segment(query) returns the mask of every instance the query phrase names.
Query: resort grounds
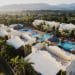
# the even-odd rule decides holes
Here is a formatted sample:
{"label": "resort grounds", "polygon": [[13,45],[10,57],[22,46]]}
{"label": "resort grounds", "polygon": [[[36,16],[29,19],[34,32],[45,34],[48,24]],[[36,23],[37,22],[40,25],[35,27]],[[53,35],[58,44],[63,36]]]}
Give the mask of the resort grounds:
{"label": "resort grounds", "polygon": [[[32,23],[33,26],[24,26],[21,24],[12,24],[8,26],[7,26],[3,24],[0,25],[0,45],[1,49],[0,52],[1,59],[4,60],[7,66],[6,67],[10,67],[10,70],[8,68],[6,69],[10,71],[11,71],[12,75],[14,74],[12,73],[16,73],[16,75],[25,75],[25,73],[29,75],[57,75],[62,72],[63,74],[64,75],[70,75],[70,73],[71,71],[74,75],[74,70],[75,68],[72,68],[73,65],[75,65],[75,25],[70,23],[71,24],[57,22],[53,21],[39,20],[34,20]],[[3,67],[2,72],[6,73],[5,69]],[[1,62],[3,66],[3,61],[2,62]]]}

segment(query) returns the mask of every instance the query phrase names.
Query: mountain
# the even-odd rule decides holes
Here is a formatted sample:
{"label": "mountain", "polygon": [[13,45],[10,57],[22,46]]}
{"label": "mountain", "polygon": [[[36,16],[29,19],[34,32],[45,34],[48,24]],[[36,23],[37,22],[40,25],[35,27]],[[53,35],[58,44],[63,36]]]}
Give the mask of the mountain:
{"label": "mountain", "polygon": [[73,4],[62,4],[55,6],[55,9],[58,10],[75,10],[75,3],[71,3]]}
{"label": "mountain", "polygon": [[18,4],[8,5],[0,7],[0,11],[15,11],[28,10],[75,10],[75,3],[69,4],[65,4],[55,5],[51,5],[43,3],[39,3],[35,4]]}
{"label": "mountain", "polygon": [[43,3],[39,3],[35,4],[16,4],[4,6],[0,7],[0,10],[6,10],[10,11],[13,10],[11,11],[16,10],[49,10],[50,9],[50,5]]}

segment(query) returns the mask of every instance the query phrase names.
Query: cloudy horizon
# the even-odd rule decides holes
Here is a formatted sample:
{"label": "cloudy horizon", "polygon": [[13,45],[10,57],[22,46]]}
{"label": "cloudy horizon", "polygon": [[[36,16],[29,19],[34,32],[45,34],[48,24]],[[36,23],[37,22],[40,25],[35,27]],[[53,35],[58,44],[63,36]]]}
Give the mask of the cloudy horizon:
{"label": "cloudy horizon", "polygon": [[0,0],[0,6],[2,6],[14,4],[24,4],[37,3],[47,3],[51,5],[55,5],[64,4],[68,4],[75,3],[75,0]]}

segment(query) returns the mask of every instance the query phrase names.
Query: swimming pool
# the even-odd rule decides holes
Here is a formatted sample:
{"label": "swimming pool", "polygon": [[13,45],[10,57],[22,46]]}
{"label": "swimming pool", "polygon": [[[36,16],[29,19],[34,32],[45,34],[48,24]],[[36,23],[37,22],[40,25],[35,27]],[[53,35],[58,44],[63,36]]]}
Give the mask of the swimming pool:
{"label": "swimming pool", "polygon": [[30,36],[34,37],[38,37],[39,39],[38,40],[42,42],[43,41],[48,40],[50,38],[51,34],[47,33],[43,34],[38,34],[40,33],[35,32],[31,29],[22,29],[18,31],[25,32],[29,32],[33,35]]}
{"label": "swimming pool", "polygon": [[45,33],[47,34],[45,34],[41,37],[45,40],[49,39],[51,36],[52,35]]}
{"label": "swimming pool", "polygon": [[21,29],[18,31],[25,32],[32,32],[32,29]]}
{"label": "swimming pool", "polygon": [[40,42],[41,40],[41,42],[49,39],[51,35],[46,33],[44,34],[36,34],[31,36],[36,37],[40,38],[39,39]]}
{"label": "swimming pool", "polygon": [[63,48],[64,49],[68,51],[72,51],[75,50],[75,44],[71,42],[65,42],[63,43],[59,42],[58,46]]}

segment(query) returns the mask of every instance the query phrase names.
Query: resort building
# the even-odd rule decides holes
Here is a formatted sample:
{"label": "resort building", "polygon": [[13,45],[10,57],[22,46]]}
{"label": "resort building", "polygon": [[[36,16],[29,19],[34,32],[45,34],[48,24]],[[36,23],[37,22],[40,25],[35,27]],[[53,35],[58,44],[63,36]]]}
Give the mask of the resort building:
{"label": "resort building", "polygon": [[39,25],[45,22],[44,20],[34,20],[33,25],[35,28],[38,24]]}
{"label": "resort building", "polygon": [[64,23],[60,24],[59,30],[75,30],[75,25],[70,23],[71,24],[67,24]]}
{"label": "resort building", "polygon": [[35,63],[32,65],[36,71],[42,74],[43,75],[55,75],[60,71],[58,70],[62,69],[62,67],[59,61],[58,63],[48,52],[44,51],[38,51],[36,52],[34,54],[34,52],[30,54],[30,55],[25,58],[26,59],[30,59],[30,63],[31,62]]}
{"label": "resort building", "polygon": [[[46,49],[51,53],[52,53],[62,59],[66,61],[70,61],[75,59],[75,57],[68,53],[56,46],[46,46]],[[67,54],[68,54],[68,55],[67,56]]]}
{"label": "resort building", "polygon": [[41,25],[42,27],[48,30],[54,29],[53,28],[54,26],[55,30],[57,28],[59,28],[59,30],[75,30],[75,25],[70,23],[71,24],[62,23],[60,24],[59,22],[51,21],[39,20],[34,20],[33,25],[33,26],[37,28],[37,26]]}
{"label": "resort building", "polygon": [[[31,62],[35,63],[32,65],[36,71],[42,74],[43,75],[55,75],[61,70],[65,71],[68,66],[70,65],[73,60],[75,60],[75,56],[71,55],[73,54],[66,53],[56,46],[47,46],[46,45],[46,44],[39,43],[35,45],[32,49],[32,53],[25,58],[26,59],[30,59],[30,63]],[[42,48],[45,47],[46,46],[47,47],[46,48]]]}
{"label": "resort building", "polygon": [[33,26],[37,28],[37,26],[42,25],[43,27],[44,28],[50,30],[54,27],[55,29],[59,27],[60,25],[60,23],[59,22],[51,21],[39,20],[35,20],[34,19]]}
{"label": "resort building", "polygon": [[8,39],[7,42],[7,44],[12,46],[16,49],[18,49],[22,46],[24,46],[24,42],[18,37],[16,35],[16,37]]}
{"label": "resort building", "polygon": [[50,28],[54,28],[53,27],[57,28],[61,25],[60,24],[59,22],[51,21],[47,21],[45,22],[47,26],[48,24]]}

